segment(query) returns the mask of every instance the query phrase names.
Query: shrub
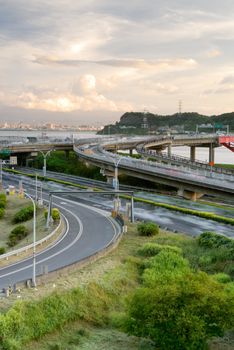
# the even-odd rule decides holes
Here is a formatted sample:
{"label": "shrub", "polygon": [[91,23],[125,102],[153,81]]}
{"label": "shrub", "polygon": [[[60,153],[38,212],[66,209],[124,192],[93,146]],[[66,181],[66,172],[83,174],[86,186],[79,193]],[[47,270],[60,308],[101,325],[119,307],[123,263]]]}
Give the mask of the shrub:
{"label": "shrub", "polygon": [[5,208],[6,204],[6,203],[0,200],[0,208]]}
{"label": "shrub", "polygon": [[[56,208],[52,208],[51,215],[53,220],[56,221],[60,219],[60,213],[58,209]],[[44,214],[45,219],[47,219],[48,211],[48,209],[45,209]]]}
{"label": "shrub", "polygon": [[143,283],[142,287],[138,288],[128,300],[127,309],[128,314],[125,323],[126,329],[129,333],[140,337],[149,338],[154,341],[163,350],[188,350],[205,349],[207,339],[216,336],[222,336],[224,331],[233,327],[234,323],[234,288],[229,287],[230,283],[224,286],[215,280],[214,276],[210,276],[203,272],[195,273],[189,268],[188,262],[179,255],[171,252],[162,251],[153,258],[148,259],[151,263],[144,273],[142,281]]}
{"label": "shrub", "polygon": [[214,232],[203,232],[198,238],[198,242],[200,246],[211,248],[217,248],[221,247],[232,248],[234,249],[234,241],[222,235],[217,234]]}
{"label": "shrub", "polygon": [[5,213],[5,212],[4,208],[1,208],[0,206],[0,219],[3,218],[3,217]]}
{"label": "shrub", "polygon": [[138,233],[143,236],[150,236],[155,235],[159,233],[159,229],[158,225],[153,222],[149,222],[145,223],[142,223],[138,224],[137,229]]}
{"label": "shrub", "polygon": [[146,243],[139,249],[138,250],[138,254],[147,257],[151,257],[156,255],[163,250],[164,251],[169,251],[174,252],[180,254],[182,253],[182,250],[180,248],[173,246],[166,245],[162,245],[155,243]]}
{"label": "shrub", "polygon": [[3,209],[6,207],[7,197],[6,199],[6,194],[1,193],[0,196],[0,208],[4,208]]}
{"label": "shrub", "polygon": [[15,215],[13,219],[13,223],[17,223],[24,222],[32,218],[33,216],[34,210],[33,206],[29,206],[27,207],[26,207],[22,209],[18,212]]}
{"label": "shrub", "polygon": [[53,220],[56,221],[60,219],[60,213],[58,209],[57,208],[53,208],[52,211],[51,215],[52,215]]}
{"label": "shrub", "polygon": [[7,201],[7,199],[6,194],[1,193],[0,196],[0,201],[6,203]]}
{"label": "shrub", "polygon": [[6,250],[5,247],[0,247],[0,255],[3,254],[5,254]]}
{"label": "shrub", "polygon": [[18,242],[28,235],[28,229],[23,225],[18,225],[20,226],[16,226],[11,232],[9,236],[9,239],[7,244],[11,247],[15,245]]}
{"label": "shrub", "polygon": [[222,283],[227,283],[231,282],[231,277],[228,275],[224,273],[218,273],[214,275],[213,274],[214,279],[219,282]]}

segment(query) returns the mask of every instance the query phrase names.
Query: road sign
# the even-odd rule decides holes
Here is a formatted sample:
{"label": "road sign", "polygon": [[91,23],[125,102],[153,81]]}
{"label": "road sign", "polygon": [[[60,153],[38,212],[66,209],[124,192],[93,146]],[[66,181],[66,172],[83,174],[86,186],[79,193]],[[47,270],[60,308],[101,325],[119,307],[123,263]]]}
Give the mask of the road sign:
{"label": "road sign", "polygon": [[9,149],[1,149],[0,152],[1,155],[8,156],[12,153],[11,152]]}
{"label": "road sign", "polygon": [[214,125],[215,129],[222,129],[223,128],[223,124],[221,123],[215,123]]}
{"label": "road sign", "polygon": [[11,156],[10,159],[10,164],[13,165],[17,165],[17,156]]}

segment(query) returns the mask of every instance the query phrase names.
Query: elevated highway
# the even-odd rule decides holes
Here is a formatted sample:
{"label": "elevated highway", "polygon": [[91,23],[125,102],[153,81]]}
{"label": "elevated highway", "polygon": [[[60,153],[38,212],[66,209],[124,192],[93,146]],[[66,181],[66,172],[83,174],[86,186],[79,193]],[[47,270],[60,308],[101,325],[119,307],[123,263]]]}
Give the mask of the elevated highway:
{"label": "elevated highway", "polygon": [[234,192],[234,179],[233,175],[221,174],[216,174],[209,170],[198,169],[195,171],[188,168],[174,166],[172,165],[156,163],[151,161],[139,160],[133,159],[129,157],[119,157],[105,150],[110,149],[110,145],[102,144],[96,144],[73,148],[79,157],[103,169],[104,172],[110,180],[114,179],[117,161],[119,172],[145,180],[156,182],[174,187],[178,189],[178,194],[190,199],[195,200],[204,194],[217,195],[233,198]]}
{"label": "elevated highway", "polygon": [[[167,156],[159,163],[129,159],[122,159],[118,165],[120,172],[143,179],[172,186],[178,189],[178,193],[184,196],[195,200],[204,194],[220,195],[228,197],[233,196],[234,190],[233,173],[228,171],[213,168],[214,162],[214,154],[215,148],[223,145],[231,150],[234,143],[234,136],[228,136],[222,137],[215,135],[195,135],[161,136],[157,136],[96,138],[83,140],[79,140],[75,145],[71,142],[56,142],[17,144],[18,145],[9,144],[6,148],[14,154],[25,156],[42,151],[55,150],[61,150],[68,152],[74,149],[79,157],[88,162],[96,165],[103,169],[109,180],[113,179],[117,160],[117,156],[112,158],[111,153],[121,150],[130,150],[130,152],[134,149],[146,153],[146,156],[153,155],[156,159],[162,156],[162,150],[167,148]],[[177,158],[176,161],[171,152],[172,146],[181,146],[184,145],[191,147],[190,159],[185,160]],[[196,147],[209,147],[209,164],[204,164],[196,161],[195,156]]]}

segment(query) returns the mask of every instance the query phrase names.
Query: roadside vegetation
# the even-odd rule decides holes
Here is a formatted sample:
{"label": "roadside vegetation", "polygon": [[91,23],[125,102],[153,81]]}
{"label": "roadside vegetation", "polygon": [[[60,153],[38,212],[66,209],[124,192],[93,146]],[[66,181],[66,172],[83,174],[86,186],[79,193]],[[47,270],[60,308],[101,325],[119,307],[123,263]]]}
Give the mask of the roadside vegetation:
{"label": "roadside vegetation", "polygon": [[[69,150],[69,155],[67,155],[62,151],[55,151],[50,154],[47,160],[47,169],[51,171],[59,172],[67,174],[80,176],[99,180],[103,180],[103,176],[100,173],[100,168],[90,165],[88,166],[83,162],[79,160],[75,152]],[[33,167],[41,169],[43,168],[43,155],[38,155],[35,159],[30,165],[33,165]]]}
{"label": "roadside vegetation", "polygon": [[[5,253],[9,250],[16,249],[28,244],[32,243],[32,235],[29,233],[32,233],[33,221],[33,208],[29,199],[21,198],[15,194],[7,196],[7,198],[5,194],[0,194],[0,212],[4,209],[4,216],[0,220],[0,255]],[[46,230],[45,226],[44,209],[37,207],[37,223],[36,227],[37,233],[37,239],[40,239],[48,235],[48,230]],[[2,199],[5,204],[4,208],[1,207]],[[5,202],[3,199],[5,197]]]}
{"label": "roadside vegetation", "polygon": [[227,169],[234,170],[234,164],[215,164],[216,166],[221,167]]}
{"label": "roadside vegetation", "polygon": [[[26,290],[22,292],[22,301],[17,301],[0,315],[0,336],[3,349],[69,349],[105,349],[139,349],[143,350],[158,349],[184,349],[195,350],[206,349],[207,343],[212,350],[214,344],[224,343],[228,346],[234,345],[231,331],[234,327],[234,264],[233,241],[213,233],[205,233],[198,238],[193,238],[178,234],[174,234],[163,231],[149,230],[153,234],[141,235],[138,231],[140,226],[131,225],[128,232],[123,238],[118,248],[107,256],[89,266],[53,281],[46,287],[39,287],[38,291]],[[56,284],[58,290],[52,294],[50,285]],[[229,342],[221,337],[228,331]]]}

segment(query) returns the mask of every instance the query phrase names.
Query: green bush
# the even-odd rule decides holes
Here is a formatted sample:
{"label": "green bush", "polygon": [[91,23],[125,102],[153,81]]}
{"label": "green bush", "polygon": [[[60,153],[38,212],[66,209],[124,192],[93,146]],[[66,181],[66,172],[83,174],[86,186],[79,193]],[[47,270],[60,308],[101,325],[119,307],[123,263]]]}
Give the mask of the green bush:
{"label": "green bush", "polygon": [[3,254],[5,254],[6,250],[5,247],[0,247],[0,255]]}
{"label": "green bush", "polygon": [[0,196],[0,208],[5,208],[6,207],[7,199],[6,194],[1,193]]}
{"label": "green bush", "polygon": [[16,213],[13,219],[13,222],[14,224],[24,222],[32,218],[34,213],[34,209],[33,206],[29,206],[22,209]]}
{"label": "green bush", "polygon": [[227,283],[231,282],[231,278],[228,274],[222,273],[218,273],[214,275],[213,274],[214,279],[219,282],[222,283]]}
{"label": "green bush", "polygon": [[9,239],[7,244],[11,247],[15,245],[21,240],[27,236],[29,232],[27,228],[23,225],[18,225],[20,226],[16,226],[11,232],[9,236]]}
{"label": "green bush", "polygon": [[7,200],[6,194],[0,193],[0,200],[1,202],[5,202],[6,204]]}
{"label": "green bush", "polygon": [[222,235],[217,234],[214,232],[203,232],[198,238],[198,242],[200,246],[211,248],[216,248],[223,247],[230,248],[234,249],[234,241]]}
{"label": "green bush", "polygon": [[180,254],[182,253],[182,250],[180,248],[173,246],[166,245],[162,245],[155,243],[147,243],[142,246],[142,247],[138,249],[138,254],[143,256],[146,257],[151,257],[156,255],[163,250],[174,252]]}
{"label": "green bush", "polygon": [[0,208],[0,219],[4,217],[2,216],[4,216],[5,212],[4,208]]}
{"label": "green bush", "polygon": [[60,218],[60,213],[58,209],[57,208],[53,208],[52,211],[51,215],[54,221],[58,221]]}
{"label": "green bush", "polygon": [[[58,209],[56,208],[52,208],[51,215],[51,216],[54,221],[58,221],[60,218],[60,213]],[[47,219],[48,213],[48,209],[45,209],[44,214],[45,219]]]}
{"label": "green bush", "polygon": [[155,235],[159,233],[159,229],[158,225],[153,222],[149,222],[145,223],[142,223],[138,224],[137,229],[138,233],[143,236],[151,236]]}
{"label": "green bush", "polygon": [[162,350],[192,350],[205,349],[207,340],[214,336],[222,336],[225,330],[230,329],[234,326],[234,288],[225,288],[230,284],[224,285],[216,281],[214,277],[210,276],[203,272],[196,273],[191,270],[186,259],[175,253],[162,251],[153,258],[147,259],[150,263],[144,273],[142,280],[142,286],[136,290],[128,300],[127,309],[127,315],[125,326],[128,333],[141,337],[148,338],[155,342]]}
{"label": "green bush", "polygon": [[6,207],[6,203],[0,200],[0,208],[5,208]]}

